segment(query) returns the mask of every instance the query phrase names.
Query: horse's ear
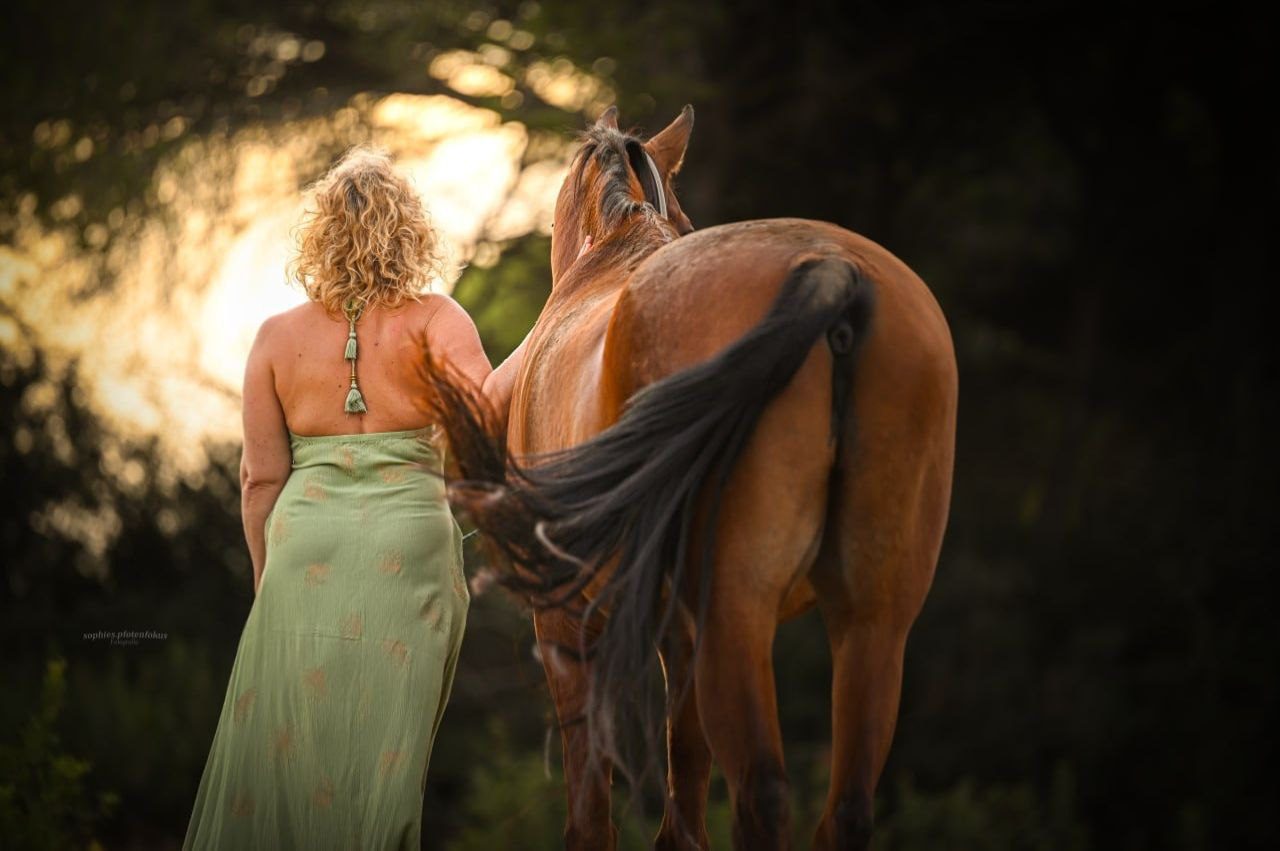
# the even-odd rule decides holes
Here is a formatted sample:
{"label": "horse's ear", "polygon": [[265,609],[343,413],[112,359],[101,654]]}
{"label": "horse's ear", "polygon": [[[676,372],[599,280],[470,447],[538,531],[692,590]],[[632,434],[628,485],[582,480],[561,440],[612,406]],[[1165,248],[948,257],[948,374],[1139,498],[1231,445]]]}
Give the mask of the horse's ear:
{"label": "horse's ear", "polygon": [[618,110],[615,104],[606,109],[596,121],[596,125],[604,128],[618,130]]}
{"label": "horse's ear", "polygon": [[660,132],[643,144],[653,159],[664,178],[679,171],[689,140],[694,121],[693,106],[686,104],[678,117]]}

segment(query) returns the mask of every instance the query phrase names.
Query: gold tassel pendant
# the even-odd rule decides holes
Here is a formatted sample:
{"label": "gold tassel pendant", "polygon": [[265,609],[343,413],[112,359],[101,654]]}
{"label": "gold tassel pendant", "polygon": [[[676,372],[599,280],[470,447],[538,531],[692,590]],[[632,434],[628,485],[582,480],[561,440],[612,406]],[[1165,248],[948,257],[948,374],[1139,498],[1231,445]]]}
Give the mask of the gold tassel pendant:
{"label": "gold tassel pendant", "polygon": [[357,345],[356,334],[356,321],[363,311],[353,311],[348,304],[346,311],[349,324],[349,333],[343,358],[350,361],[350,388],[345,401],[344,410],[348,413],[367,413],[367,408],[357,383],[356,372]]}

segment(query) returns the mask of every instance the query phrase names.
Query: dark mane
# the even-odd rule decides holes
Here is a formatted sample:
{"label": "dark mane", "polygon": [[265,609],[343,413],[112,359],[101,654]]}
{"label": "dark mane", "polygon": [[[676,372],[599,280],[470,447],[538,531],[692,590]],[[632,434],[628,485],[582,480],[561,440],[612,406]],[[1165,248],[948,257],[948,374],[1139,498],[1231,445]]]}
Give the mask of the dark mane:
{"label": "dark mane", "polygon": [[[639,177],[646,199],[636,199],[632,193],[629,174],[633,168],[638,175],[645,175],[638,165],[637,158],[642,156],[642,140],[630,133],[597,125],[593,125],[579,134],[582,145],[578,155],[583,161],[593,157],[599,165],[605,184],[600,196],[600,212],[606,229],[613,230],[635,213],[643,213],[648,217],[658,218],[655,206],[656,193],[663,191],[645,176]],[[580,180],[581,169],[576,173]]]}

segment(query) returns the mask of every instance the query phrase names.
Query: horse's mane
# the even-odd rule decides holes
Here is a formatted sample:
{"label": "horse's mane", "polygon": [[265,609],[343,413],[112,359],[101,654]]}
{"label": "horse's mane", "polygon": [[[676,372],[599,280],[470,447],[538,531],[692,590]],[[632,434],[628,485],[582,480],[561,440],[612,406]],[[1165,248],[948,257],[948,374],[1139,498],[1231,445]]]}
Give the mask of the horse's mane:
{"label": "horse's mane", "polygon": [[[652,221],[665,220],[657,211],[657,200],[662,189],[650,176],[645,162],[641,139],[632,133],[594,124],[577,135],[582,145],[576,157],[582,160],[595,157],[604,178],[604,187],[600,195],[600,213],[606,230],[613,230],[637,213]],[[632,194],[630,174],[633,170],[638,175],[645,198],[639,200]],[[581,180],[582,168],[575,168],[575,180]]]}

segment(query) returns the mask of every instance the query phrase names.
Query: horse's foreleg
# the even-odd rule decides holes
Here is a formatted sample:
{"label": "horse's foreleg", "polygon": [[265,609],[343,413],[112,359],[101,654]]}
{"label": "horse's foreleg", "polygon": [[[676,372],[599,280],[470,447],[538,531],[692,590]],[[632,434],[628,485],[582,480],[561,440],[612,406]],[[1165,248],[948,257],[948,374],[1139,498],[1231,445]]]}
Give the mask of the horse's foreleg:
{"label": "horse's foreleg", "polygon": [[668,755],[667,796],[663,819],[655,843],[656,851],[703,851],[710,846],[705,827],[706,802],[711,768],[711,755],[699,720],[696,691],[692,682],[685,683],[692,671],[694,627],[687,613],[682,612],[682,623],[673,629],[660,654],[668,695],[683,690],[682,699],[674,706],[668,719],[667,751]]}
{"label": "horse's foreleg", "polygon": [[[603,757],[593,757],[589,746],[588,727],[585,716],[590,669],[588,662],[578,658],[582,625],[571,613],[561,610],[548,610],[534,614],[534,624],[544,667],[560,727],[567,801],[567,816],[564,835],[565,851],[612,851],[616,846],[617,832],[612,822],[610,790],[612,767]],[[586,642],[588,646],[594,637],[589,635]]]}

